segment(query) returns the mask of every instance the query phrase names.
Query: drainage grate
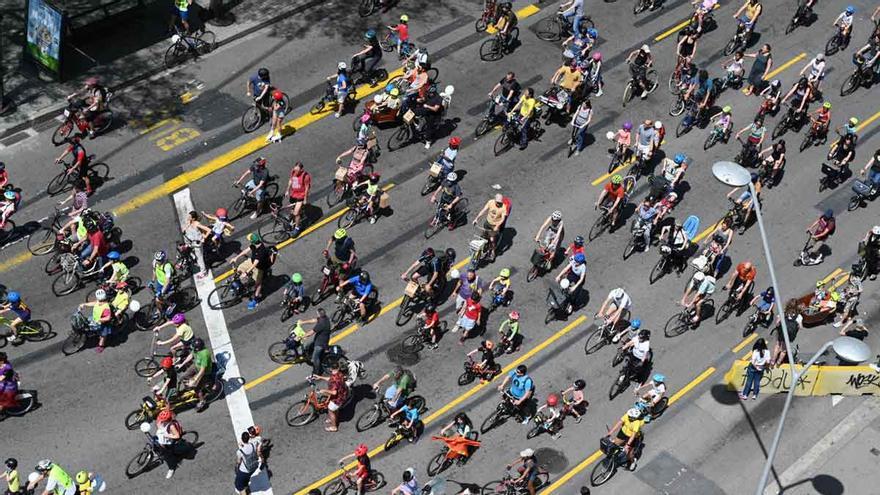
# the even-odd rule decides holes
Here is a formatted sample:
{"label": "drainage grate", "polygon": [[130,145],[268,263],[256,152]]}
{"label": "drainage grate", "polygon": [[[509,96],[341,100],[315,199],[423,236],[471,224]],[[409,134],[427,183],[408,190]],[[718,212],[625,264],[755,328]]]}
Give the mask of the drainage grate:
{"label": "drainage grate", "polygon": [[31,136],[27,131],[22,131],[11,135],[1,140],[0,141],[0,145],[7,147],[24,140]]}

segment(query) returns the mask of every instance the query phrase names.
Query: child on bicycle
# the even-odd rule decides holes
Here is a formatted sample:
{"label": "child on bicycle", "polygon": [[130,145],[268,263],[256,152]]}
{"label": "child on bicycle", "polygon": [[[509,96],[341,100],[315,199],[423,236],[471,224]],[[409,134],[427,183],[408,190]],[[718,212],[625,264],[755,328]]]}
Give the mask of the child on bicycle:
{"label": "child on bicycle", "polygon": [[512,282],[510,278],[511,273],[509,268],[504,268],[499,271],[499,276],[490,281],[489,288],[495,295],[494,298],[502,305],[506,306],[510,304],[513,294],[510,288]]}
{"label": "child on bicycle", "polygon": [[732,119],[732,107],[728,105],[723,107],[722,111],[717,113],[711,117],[710,121],[714,121],[714,128],[720,130],[725,139],[728,137],[733,124]]}
{"label": "child on bicycle", "polygon": [[438,346],[437,342],[438,342],[440,335],[440,322],[439,315],[434,304],[428,303],[418,317],[421,321],[422,329],[430,332],[430,342],[426,345],[431,349],[436,349]]}
{"label": "child on bicycle", "polygon": [[612,138],[615,142],[615,149],[611,151],[621,156],[620,163],[626,163],[632,142],[631,130],[632,130],[632,121],[625,121],[622,126]]}
{"label": "child on bicycle", "polygon": [[418,430],[420,414],[416,400],[417,399],[409,398],[402,407],[395,411],[389,416],[389,420],[392,420],[399,415],[401,416],[400,423],[406,433],[409,442],[412,443],[418,439]]}
{"label": "child on bicycle", "polygon": [[303,276],[299,273],[293,273],[290,278],[290,279],[283,287],[283,298],[289,302],[286,303],[294,308],[293,313],[298,315],[300,312],[300,306],[304,300],[305,296],[305,289],[303,283]]}
{"label": "child on bicycle", "polygon": [[726,71],[726,80],[728,85],[742,81],[744,73],[744,52],[741,50],[737,50],[734,55],[726,64],[722,64]]}
{"label": "child on bicycle", "polygon": [[357,461],[357,465],[354,471],[356,482],[357,494],[360,495],[366,492],[365,485],[369,479],[371,471],[371,462],[368,453],[368,448],[366,444],[359,444],[353,453],[345,456],[339,460],[339,464],[344,465],[347,460],[353,458]]}
{"label": "child on bicycle", "polygon": [[405,44],[409,44],[408,25],[408,15],[404,14],[401,15],[399,24],[387,26],[390,30],[394,32],[394,37],[396,41],[396,47],[398,56],[402,56],[402,46]]}
{"label": "child on bicycle", "polygon": [[[585,381],[582,379],[578,379],[569,387],[561,392],[564,404],[563,413],[571,415],[575,418],[575,423],[580,423],[587,410],[589,404],[585,397]],[[567,400],[566,397],[569,394],[571,394]]]}
{"label": "child on bicycle", "polygon": [[16,200],[16,192],[8,190],[3,193],[2,201],[0,201],[0,228],[5,227],[7,220],[17,211]]}
{"label": "child on bicycle", "polygon": [[13,339],[10,341],[14,345],[20,345],[24,341],[18,334],[18,326],[31,320],[31,311],[28,305],[23,302],[19,293],[15,291],[11,291],[6,295],[6,304],[0,304],[0,314],[10,311],[17,316],[8,325],[11,330]]}
{"label": "child on bicycle", "polygon": [[537,409],[535,418],[543,418],[543,422],[545,427],[551,434],[554,440],[559,438],[562,425],[562,410],[558,405],[559,401],[559,397],[557,393],[552,393],[547,396],[546,402]]}
{"label": "child on bicycle", "polygon": [[380,189],[379,185],[380,174],[376,173],[371,173],[367,182],[362,199],[366,204],[366,213],[369,219],[369,223],[374,225],[377,220],[379,208],[379,200],[383,191]]}
{"label": "child on bicycle", "polygon": [[496,364],[494,358],[494,343],[490,340],[482,340],[479,347],[471,351],[467,354],[468,358],[472,358],[473,355],[479,352],[481,355],[480,361],[474,366],[474,370],[480,377],[481,383],[485,383],[489,380],[486,379],[489,372],[495,368]]}
{"label": "child on bicycle", "polygon": [[508,318],[503,321],[499,327],[501,350],[502,354],[505,348],[509,349],[509,352],[514,352],[518,350],[522,341],[522,336],[519,331],[520,325],[520,315],[518,311],[511,311],[508,316]]}
{"label": "child on bicycle", "polygon": [[303,354],[303,342],[307,333],[302,326],[302,320],[297,320],[297,322],[291,330],[290,334],[284,341],[287,349],[294,353],[295,358],[300,358]]}

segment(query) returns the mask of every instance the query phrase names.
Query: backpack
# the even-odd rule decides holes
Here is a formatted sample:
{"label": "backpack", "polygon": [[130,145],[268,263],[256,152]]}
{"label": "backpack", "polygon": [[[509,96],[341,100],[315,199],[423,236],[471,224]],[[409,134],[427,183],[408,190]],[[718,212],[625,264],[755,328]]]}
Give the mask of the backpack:
{"label": "backpack", "polygon": [[257,452],[257,446],[253,444],[249,444],[253,447],[253,451],[249,454],[245,453],[244,449],[239,447],[239,451],[242,456],[242,461],[247,472],[252,473],[256,471],[259,466],[259,460]]}
{"label": "backpack", "polygon": [[710,97],[713,101],[722,91],[724,85],[720,78],[711,78],[709,88],[710,93]]}

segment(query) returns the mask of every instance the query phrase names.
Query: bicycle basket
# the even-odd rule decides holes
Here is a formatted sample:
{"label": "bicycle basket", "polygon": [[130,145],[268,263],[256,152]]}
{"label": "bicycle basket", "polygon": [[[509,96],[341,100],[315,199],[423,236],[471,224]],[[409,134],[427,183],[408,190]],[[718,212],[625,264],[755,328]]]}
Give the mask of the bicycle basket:
{"label": "bicycle basket", "polygon": [[74,331],[78,331],[80,332],[84,331],[88,328],[89,324],[88,320],[81,312],[76,312],[70,317],[70,321],[71,327]]}
{"label": "bicycle basket", "polygon": [[75,254],[69,253],[64,253],[60,258],[60,264],[63,270],[67,272],[70,272],[75,270],[79,262],[79,258]]}
{"label": "bicycle basket", "polygon": [[480,252],[488,241],[485,239],[472,239],[469,243],[469,247],[473,253]]}
{"label": "bicycle basket", "polygon": [[862,196],[868,196],[871,191],[871,185],[861,180],[858,179],[853,182],[852,187],[852,191]]}
{"label": "bicycle basket", "polygon": [[531,258],[530,262],[531,260],[532,265],[539,265],[543,263],[544,261],[544,255],[539,249],[535,249],[532,254]]}
{"label": "bicycle basket", "polygon": [[410,281],[405,288],[404,293],[407,296],[411,298],[415,296],[418,291],[419,286],[417,282]]}
{"label": "bicycle basket", "polygon": [[609,436],[605,436],[600,439],[600,449],[604,454],[608,455],[612,451],[618,448],[611,440]]}

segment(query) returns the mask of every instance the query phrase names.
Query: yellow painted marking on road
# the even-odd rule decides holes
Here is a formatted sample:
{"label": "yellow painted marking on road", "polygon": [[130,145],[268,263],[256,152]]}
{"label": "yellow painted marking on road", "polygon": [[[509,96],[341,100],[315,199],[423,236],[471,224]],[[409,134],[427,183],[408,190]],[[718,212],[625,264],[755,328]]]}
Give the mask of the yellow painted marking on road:
{"label": "yellow painted marking on road", "polygon": [[181,120],[177,118],[166,118],[159,121],[155,123],[140,131],[140,134],[143,135],[150,133],[155,130],[159,128],[170,124],[172,125],[181,123]]}
{"label": "yellow painted marking on road", "polygon": [[173,131],[155,141],[155,144],[164,151],[169,151],[185,143],[194,139],[200,135],[199,131],[195,129],[185,127]]}
{"label": "yellow painted marking on road", "polygon": [[[542,495],[546,495],[552,493],[557,490],[579,473],[604,456],[600,450],[597,450],[558,479],[541,492]],[[702,382],[717,370],[713,367],[709,367],[700,375],[674,394],[669,400],[669,405],[671,405]]]}
{"label": "yellow painted marking on road", "polygon": [[746,338],[732,349],[731,353],[736,353],[745,347],[753,341],[758,337],[758,333],[753,333],[748,337]]}
{"label": "yellow painted marking on road", "polygon": [[743,361],[746,360],[750,360],[752,352],[753,351],[749,350],[741,357],[740,358],[739,360]]}
{"label": "yellow painted marking on road", "polygon": [[806,57],[806,53],[802,52],[790,60],[784,63],[772,71],[767,75],[766,79],[772,79],[772,78]]}
{"label": "yellow painted marking on road", "polygon": [[[310,226],[301,232],[300,235],[295,238],[290,238],[276,245],[276,249],[280,250],[288,246],[298,240],[313,232],[330,222],[340,217],[350,209],[348,206],[338,211]],[[214,282],[217,283],[221,282],[233,274],[233,270],[229,270],[215,277]],[[393,183],[390,183],[382,187],[383,191],[388,191],[397,185]]]}
{"label": "yellow painted marking on road", "polygon": [[0,272],[3,272],[13,267],[28,261],[34,256],[28,251],[25,251],[14,256],[7,260],[0,263]]}
{"label": "yellow painted marking on road", "polygon": [[183,104],[187,104],[197,97],[197,94],[194,94],[188,91],[179,96]]}
{"label": "yellow painted marking on road", "polygon": [[635,156],[631,155],[624,164],[620,165],[609,173],[603,175],[591,182],[591,186],[596,186],[601,184],[615,174],[619,173],[621,171],[632,164],[635,160]]}
{"label": "yellow painted marking on road", "polygon": [[850,275],[847,273],[832,285],[832,290],[836,290],[844,284],[849,280]]}
{"label": "yellow painted marking on road", "polygon": [[[249,389],[278,375],[291,368],[291,365],[282,365],[246,384],[246,389]],[[361,328],[358,324],[352,324],[343,330],[333,335],[329,344],[336,344],[345,338]],[[401,297],[388,304],[383,306],[379,313],[371,316],[370,322],[392,310],[400,305],[403,298]],[[471,257],[467,257],[460,261],[453,266],[454,269],[460,269],[470,262]],[[220,276],[225,278],[232,274],[232,270]]]}
{"label": "yellow painted marking on road", "polygon": [[[533,4],[530,4],[516,11],[515,14],[519,21],[520,20],[529,17],[540,11],[540,8]],[[488,25],[486,31],[486,32],[494,35],[497,31],[494,25]]]}
{"label": "yellow painted marking on road", "polygon": [[857,127],[857,132],[860,131],[873,122],[879,118],[880,118],[880,111],[877,112],[870,117],[864,121],[860,123]]}
{"label": "yellow painted marking on road", "polygon": [[693,239],[693,242],[698,242],[713,232],[720,222],[716,222],[707,228],[699,234]]}
{"label": "yellow painted marking on road", "polygon": [[[654,38],[655,42],[659,42],[682,29],[690,22],[691,18],[690,17],[664,32]],[[714,9],[720,8],[720,4],[715,4]]]}
{"label": "yellow painted marking on road", "polygon": [[821,280],[822,283],[826,283],[835,277],[844,270],[840,269],[842,268],[836,268],[833,272]]}
{"label": "yellow painted marking on road", "polygon": [[[499,377],[503,376],[524,362],[543,350],[586,321],[586,317],[582,315],[503,368],[493,381]],[[423,425],[430,424],[455,407],[488,386],[488,383],[481,383],[476,385],[450,402],[441,407],[422,420]],[[297,491],[294,495],[306,495],[309,490],[322,486],[332,481],[342,474],[342,471],[337,469],[323,478]],[[385,450],[383,444],[371,450],[368,454],[371,458]],[[351,462],[344,468],[348,470],[354,468],[357,462]]]}
{"label": "yellow painted marking on road", "polygon": [[[178,190],[268,146],[265,137],[261,135],[244,144],[226,152],[212,159],[200,166],[177,176],[176,177],[137,196],[117,207],[113,212],[117,217],[127,214],[145,205],[169,195]],[[283,126],[282,133],[285,137],[290,135],[334,112],[329,108],[319,113],[315,114],[308,113],[290,121]],[[362,98],[385,88],[384,84],[378,84],[374,87],[365,84],[357,87],[357,94]],[[389,79],[403,74],[402,68],[389,73]]]}

